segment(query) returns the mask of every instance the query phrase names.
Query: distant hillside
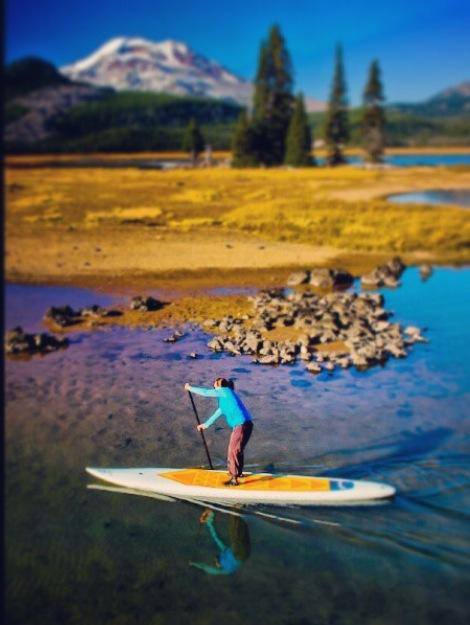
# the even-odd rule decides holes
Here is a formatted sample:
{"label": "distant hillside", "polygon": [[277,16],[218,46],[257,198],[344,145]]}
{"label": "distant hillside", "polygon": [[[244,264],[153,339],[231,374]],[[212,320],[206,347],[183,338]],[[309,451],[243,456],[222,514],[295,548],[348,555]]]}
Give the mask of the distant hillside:
{"label": "distant hillside", "polygon": [[[92,89],[90,93],[81,93],[81,99],[72,106],[66,106],[55,110],[38,124],[31,124],[32,116],[37,114],[36,105],[44,112],[44,99],[49,102],[51,95],[47,88],[34,93],[32,101],[22,98],[15,100],[15,106],[30,107],[26,114],[7,125],[5,136],[7,148],[10,152],[53,151],[63,152],[72,151],[125,151],[179,149],[181,145],[183,132],[189,120],[194,117],[202,127],[206,139],[215,149],[229,146],[234,123],[242,109],[236,104],[208,98],[182,97],[167,94],[101,91],[94,87],[71,84],[66,88],[78,90]],[[72,94],[63,94],[63,86],[53,91],[56,104],[61,94],[68,98],[69,105]],[[84,101],[87,94],[90,101]]]}
{"label": "distant hillside", "polygon": [[[395,147],[420,146],[470,146],[470,115],[436,117],[405,113],[392,108],[386,110],[386,129],[387,145]],[[361,146],[361,131],[362,109],[356,108],[350,111],[349,117],[351,125],[351,137],[349,145],[354,146]],[[325,117],[325,113],[311,113],[309,117],[315,139],[323,139]]]}
{"label": "distant hillside", "polygon": [[398,103],[390,105],[390,109],[414,115],[422,115],[432,117],[452,116],[470,114],[470,81],[466,81],[456,86],[450,87],[440,92],[434,96],[423,102],[414,104],[406,103]]}
{"label": "distant hillside", "polygon": [[[53,65],[40,59],[29,58],[14,63],[6,68],[5,144],[7,151],[14,153],[31,152],[69,152],[171,150],[180,148],[184,128],[193,116],[202,127],[206,141],[216,149],[226,149],[230,147],[234,125],[242,106],[223,99],[188,97],[159,93],[132,91],[116,92],[112,89],[74,82],[60,75]],[[397,146],[430,145],[470,145],[470,113],[465,102],[469,99],[470,83],[448,89],[420,104],[394,104],[387,107],[387,127],[388,145]],[[350,145],[360,145],[361,110],[357,108],[350,112],[352,128]],[[309,114],[316,140],[323,137],[324,111]]]}
{"label": "distant hillside", "polygon": [[54,65],[37,57],[26,57],[8,65],[5,69],[4,75],[5,95],[6,102],[19,96],[23,96],[35,90],[46,87],[70,84],[70,80],[58,72]]}

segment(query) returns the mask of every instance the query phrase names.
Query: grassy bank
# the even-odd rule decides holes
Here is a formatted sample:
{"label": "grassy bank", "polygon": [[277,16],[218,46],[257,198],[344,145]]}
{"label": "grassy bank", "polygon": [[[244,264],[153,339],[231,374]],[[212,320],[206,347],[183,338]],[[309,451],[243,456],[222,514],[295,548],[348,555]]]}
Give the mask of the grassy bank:
{"label": "grassy bank", "polygon": [[368,171],[353,167],[294,170],[233,170],[225,168],[161,171],[136,169],[16,167],[6,171],[6,272],[9,279],[73,281],[79,277],[114,279],[169,275],[173,273],[232,271],[239,267],[249,272],[314,264],[332,264],[340,258],[357,265],[357,255],[371,259],[396,253],[407,255],[409,260],[425,259],[440,262],[468,262],[470,258],[470,211],[453,206],[403,205],[391,204],[385,199],[388,194],[428,188],[470,189],[470,168],[414,168]]}

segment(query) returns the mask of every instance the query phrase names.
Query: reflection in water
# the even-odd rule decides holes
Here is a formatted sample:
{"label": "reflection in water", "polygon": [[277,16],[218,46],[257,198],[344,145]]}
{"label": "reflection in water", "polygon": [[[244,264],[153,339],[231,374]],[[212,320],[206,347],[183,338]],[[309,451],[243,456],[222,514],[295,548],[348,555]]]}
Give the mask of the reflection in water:
{"label": "reflection in water", "polygon": [[200,521],[208,530],[210,536],[219,550],[219,554],[215,557],[215,566],[200,562],[190,562],[191,565],[211,575],[229,575],[235,573],[249,556],[251,551],[249,532],[247,523],[239,516],[230,515],[229,520],[229,524],[230,546],[226,545],[222,540],[216,530],[214,523],[215,515],[214,511],[208,509],[201,514]]}

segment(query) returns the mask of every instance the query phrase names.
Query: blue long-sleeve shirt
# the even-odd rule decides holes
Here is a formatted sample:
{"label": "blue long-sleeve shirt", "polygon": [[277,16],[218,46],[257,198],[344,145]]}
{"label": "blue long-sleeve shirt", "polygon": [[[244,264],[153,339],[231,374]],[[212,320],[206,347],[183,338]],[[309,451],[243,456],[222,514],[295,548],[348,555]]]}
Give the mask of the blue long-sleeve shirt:
{"label": "blue long-sleeve shirt", "polygon": [[252,421],[251,415],[238,396],[233,390],[228,387],[206,388],[194,386],[190,386],[190,391],[196,394],[207,397],[215,397],[218,401],[218,408],[209,419],[204,422],[205,429],[210,427],[222,414],[231,428],[234,428],[248,421]]}

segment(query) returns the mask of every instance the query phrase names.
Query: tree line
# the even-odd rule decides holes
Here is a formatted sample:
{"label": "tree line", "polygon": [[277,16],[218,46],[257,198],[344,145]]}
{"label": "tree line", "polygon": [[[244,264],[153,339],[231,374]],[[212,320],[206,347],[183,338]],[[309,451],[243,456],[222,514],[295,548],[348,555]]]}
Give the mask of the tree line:
{"label": "tree line", "polygon": [[[283,164],[296,167],[314,165],[313,138],[306,111],[303,94],[293,95],[293,68],[286,42],[279,27],[275,24],[270,30],[267,40],[261,43],[251,112],[242,111],[235,128],[232,143],[232,166],[237,167],[270,166]],[[327,153],[327,165],[334,166],[345,163],[344,148],[350,137],[347,90],[342,49],[338,44],[335,54],[334,71],[330,95],[328,102],[324,135]],[[375,59],[370,66],[367,80],[363,93],[363,104],[361,126],[361,138],[367,161],[376,163],[382,162],[385,146],[385,126],[384,95],[379,64]],[[186,134],[183,147],[194,155],[203,150],[204,140],[196,122],[192,119]]]}

